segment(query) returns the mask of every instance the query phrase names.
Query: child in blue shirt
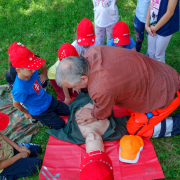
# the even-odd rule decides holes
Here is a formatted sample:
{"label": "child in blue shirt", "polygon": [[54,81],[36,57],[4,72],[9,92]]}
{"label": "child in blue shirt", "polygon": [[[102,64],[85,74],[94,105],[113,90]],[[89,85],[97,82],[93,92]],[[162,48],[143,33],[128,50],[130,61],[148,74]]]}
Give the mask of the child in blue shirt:
{"label": "child in blue shirt", "polygon": [[[9,84],[12,89],[14,82],[16,78],[17,73],[15,68],[12,65],[9,59],[8,60],[9,69],[6,72],[6,80]],[[42,75],[39,71],[38,73],[42,86],[44,89],[47,85],[47,70],[46,63],[44,63],[41,67],[42,71]],[[19,42],[15,42],[11,44],[8,49],[8,54],[10,54],[12,50],[20,46],[25,47],[25,45]],[[37,56],[36,54],[35,56]]]}
{"label": "child in blue shirt", "polygon": [[113,39],[110,40],[107,44],[107,46],[111,46],[124,48],[129,49],[136,51],[136,47],[135,49],[136,44],[133,39],[134,38],[130,37],[128,25],[126,23],[122,22],[117,22],[114,27],[113,30],[112,34],[113,38]]}
{"label": "child in blue shirt", "polygon": [[[13,51],[9,54],[9,58],[12,64],[16,69],[17,75],[14,83],[12,92],[13,96],[13,104],[17,109],[25,113],[25,118],[29,119],[35,119],[41,121],[41,123],[45,124],[55,129],[59,129],[63,127],[65,123],[63,119],[58,115],[69,116],[69,109],[67,105],[62,102],[57,100],[45,91],[42,87],[41,82],[39,78],[37,69],[38,69],[46,62],[42,58],[35,56],[34,53],[25,47],[20,46],[12,50]],[[22,103],[28,108],[26,109],[20,104]]]}

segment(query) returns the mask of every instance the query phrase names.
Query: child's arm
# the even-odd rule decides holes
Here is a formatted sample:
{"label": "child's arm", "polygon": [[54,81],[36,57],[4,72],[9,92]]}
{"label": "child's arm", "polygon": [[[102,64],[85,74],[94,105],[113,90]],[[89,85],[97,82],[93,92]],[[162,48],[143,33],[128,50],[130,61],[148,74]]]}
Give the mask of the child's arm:
{"label": "child's arm", "polygon": [[177,4],[178,0],[169,0],[167,10],[166,12],[161,18],[155,26],[150,26],[152,33],[156,33],[156,31],[160,29],[162,26],[166,24],[173,15]]}
{"label": "child's arm", "polygon": [[76,92],[79,94],[81,91],[81,89],[73,88],[73,93]]}
{"label": "child's arm", "polygon": [[33,118],[30,114],[30,113],[20,104],[21,103],[14,100],[13,101],[13,106],[20,111],[24,113],[26,119],[30,119],[28,118],[33,119]]}
{"label": "child's arm", "polygon": [[42,70],[42,74],[40,75],[39,76],[41,83],[44,84],[47,78],[47,68],[46,63],[44,63],[41,68]]}
{"label": "child's arm", "polygon": [[136,47],[135,47],[130,50],[136,51]]}
{"label": "child's arm", "polygon": [[4,140],[5,141],[11,146],[19,152],[25,152],[29,154],[32,152],[27,148],[28,147],[22,146],[22,147],[17,144],[6,136],[4,134],[0,133],[0,134]]}
{"label": "child's arm", "polygon": [[150,5],[151,1],[150,0],[149,6],[147,11],[146,20],[145,28],[150,36],[154,36],[156,34],[153,34],[149,25],[150,23]]}
{"label": "child's arm", "polygon": [[13,164],[18,160],[22,158],[26,158],[30,155],[26,152],[23,152],[19,153],[12,157],[6,160],[0,162],[0,170],[6,168],[11,165]]}
{"label": "child's arm", "polygon": [[63,86],[63,90],[65,97],[64,103],[68,105],[71,101],[71,98],[67,87]]}
{"label": "child's arm", "polygon": [[11,165],[18,160],[22,158],[27,158],[30,154],[31,153],[30,150],[25,147],[26,148],[18,146],[16,143],[11,140],[6,136],[1,133],[0,134],[4,140],[5,141],[11,146],[16,149],[16,150],[20,152],[21,153],[19,153],[16,155],[8,159],[1,162],[0,163],[0,169],[3,169]]}

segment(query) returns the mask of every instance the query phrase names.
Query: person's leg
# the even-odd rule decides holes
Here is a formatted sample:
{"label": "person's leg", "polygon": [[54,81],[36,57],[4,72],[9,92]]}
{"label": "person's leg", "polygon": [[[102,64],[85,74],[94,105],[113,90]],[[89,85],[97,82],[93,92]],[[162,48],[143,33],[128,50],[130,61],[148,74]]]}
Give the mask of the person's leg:
{"label": "person's leg", "polygon": [[165,52],[169,43],[170,39],[171,39],[172,35],[166,36],[164,37],[157,34],[156,49],[155,55],[155,59],[157,60],[165,63]]}
{"label": "person's leg", "polygon": [[13,164],[4,169],[0,175],[2,176],[6,176],[8,180],[9,179],[13,179],[13,180],[18,178],[30,176],[37,172],[39,170],[40,170],[42,164],[42,160],[38,158],[22,158],[20,159]]}
{"label": "person's leg", "polygon": [[9,68],[6,72],[6,80],[9,84],[12,88],[13,87],[13,83],[14,83],[11,78],[10,72]]}
{"label": "person's leg", "polygon": [[62,88],[58,86],[55,80],[54,79],[50,79],[50,81],[54,89],[57,94],[59,99],[62,101],[66,100],[65,99],[65,96]]}
{"label": "person's leg", "polygon": [[[28,157],[35,157],[42,152],[41,146],[37,144],[31,143],[16,143],[20,146],[26,146],[31,152],[30,156]],[[15,148],[14,150],[14,154],[18,154],[19,153]]]}
{"label": "person's leg", "polygon": [[55,129],[59,129],[63,127],[64,127],[65,123],[64,120],[58,115],[67,116],[70,114],[69,107],[67,105],[60,101],[55,99],[56,98],[52,97],[52,101],[50,107],[44,112],[39,115],[33,115],[33,119],[34,118],[38,120],[42,123],[48,125],[48,126],[53,128]]}
{"label": "person's leg", "polygon": [[36,156],[42,152],[41,146],[37,144],[32,143],[28,143],[30,144],[30,148],[28,149],[32,152],[31,153],[29,157],[38,157]]}
{"label": "person's leg", "polygon": [[157,38],[157,34],[153,37],[149,35],[148,36],[148,51],[149,57],[155,59],[156,45]]}
{"label": "person's leg", "polygon": [[112,34],[113,28],[115,24],[114,24],[112,25],[111,25],[107,27],[106,28],[106,32],[107,40],[107,44],[112,38]]}
{"label": "person's leg", "polygon": [[139,52],[140,52],[142,45],[142,43],[144,39],[144,33],[145,27],[145,23],[141,22],[136,16],[135,14],[134,24],[134,28],[136,37],[136,51]]}
{"label": "person's leg", "polygon": [[168,117],[166,118],[154,127],[154,129],[153,133],[152,138],[164,137],[168,137],[176,135],[180,133],[180,113],[178,113],[178,114],[172,117]]}
{"label": "person's leg", "polygon": [[100,43],[100,45],[104,45],[105,35],[105,28],[102,28],[95,24],[95,33],[96,37],[99,41]]}
{"label": "person's leg", "polygon": [[69,106],[68,106],[64,103],[58,100],[57,100],[53,97],[52,96],[52,100],[53,104],[52,102],[51,107],[53,109],[56,114],[63,116],[69,116],[70,115]]}

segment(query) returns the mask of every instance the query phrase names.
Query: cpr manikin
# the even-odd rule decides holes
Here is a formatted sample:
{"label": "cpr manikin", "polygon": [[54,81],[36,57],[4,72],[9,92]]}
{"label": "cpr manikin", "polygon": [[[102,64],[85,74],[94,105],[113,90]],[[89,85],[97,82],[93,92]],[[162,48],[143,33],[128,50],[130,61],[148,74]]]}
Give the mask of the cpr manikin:
{"label": "cpr manikin", "polygon": [[[104,146],[103,141],[101,136],[104,134],[108,127],[110,123],[108,119],[104,119],[106,120],[101,120],[95,121],[89,124],[79,124],[78,126],[81,132],[83,137],[85,138],[86,148],[86,154],[83,158],[81,164],[79,178],[81,180],[91,179],[94,180],[98,179],[98,180],[106,178],[108,180],[112,180],[114,179],[113,175],[113,171],[111,159],[109,157],[104,151]],[[88,108],[93,109],[93,105],[89,103],[84,106],[84,108]],[[75,116],[75,117],[80,113],[81,109],[76,111]]]}

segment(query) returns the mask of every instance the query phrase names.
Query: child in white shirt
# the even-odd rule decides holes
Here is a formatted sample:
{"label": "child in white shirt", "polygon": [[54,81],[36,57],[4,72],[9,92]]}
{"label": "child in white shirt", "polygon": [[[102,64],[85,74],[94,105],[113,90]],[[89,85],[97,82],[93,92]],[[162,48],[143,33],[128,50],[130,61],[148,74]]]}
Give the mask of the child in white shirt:
{"label": "child in white shirt", "polygon": [[96,38],[99,40],[100,44],[100,45],[104,45],[105,37],[105,33],[106,31],[107,38],[107,42],[112,39],[112,30],[115,24],[118,22],[119,18],[118,9],[116,4],[117,0],[92,0],[94,7],[94,14],[95,30]]}

